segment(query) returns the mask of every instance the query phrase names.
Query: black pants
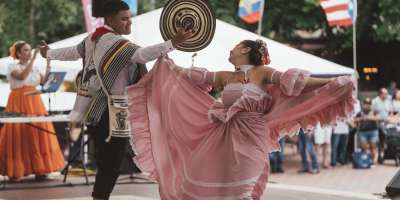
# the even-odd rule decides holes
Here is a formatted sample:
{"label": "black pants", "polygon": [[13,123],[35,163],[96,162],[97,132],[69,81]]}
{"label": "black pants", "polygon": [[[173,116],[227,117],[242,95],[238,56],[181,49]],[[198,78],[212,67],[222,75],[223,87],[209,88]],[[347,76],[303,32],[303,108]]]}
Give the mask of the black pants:
{"label": "black pants", "polygon": [[109,134],[109,121],[108,112],[105,112],[102,117],[99,123],[95,125],[86,127],[88,131],[95,143],[95,155],[97,166],[97,170],[95,182],[92,194],[92,197],[108,200],[111,193],[113,189],[120,174],[120,169],[122,161],[129,147],[129,138],[119,138],[115,137],[111,138],[110,142],[105,141]]}

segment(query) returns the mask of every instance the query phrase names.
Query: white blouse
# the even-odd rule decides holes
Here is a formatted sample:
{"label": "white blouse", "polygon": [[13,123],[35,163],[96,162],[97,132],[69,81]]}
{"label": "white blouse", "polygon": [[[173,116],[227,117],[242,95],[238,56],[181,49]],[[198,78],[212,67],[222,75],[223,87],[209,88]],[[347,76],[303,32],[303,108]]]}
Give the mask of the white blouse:
{"label": "white blouse", "polygon": [[392,111],[394,112],[398,112],[399,114],[400,110],[400,101],[398,100],[393,100],[392,105]]}
{"label": "white blouse", "polygon": [[18,63],[13,63],[8,66],[8,71],[7,78],[10,84],[10,88],[13,89],[22,88],[20,87],[27,86],[34,86],[34,87],[40,84],[40,78],[41,80],[40,72],[37,67],[33,66],[32,68],[32,72],[29,74],[25,80],[19,80],[13,77],[12,77],[11,73],[14,71],[17,71],[22,72],[26,66]]}

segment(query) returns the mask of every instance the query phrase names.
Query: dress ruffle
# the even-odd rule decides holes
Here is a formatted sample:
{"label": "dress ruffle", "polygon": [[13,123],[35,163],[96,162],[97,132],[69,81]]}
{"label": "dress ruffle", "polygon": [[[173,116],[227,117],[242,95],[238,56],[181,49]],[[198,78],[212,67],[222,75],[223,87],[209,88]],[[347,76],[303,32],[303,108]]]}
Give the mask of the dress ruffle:
{"label": "dress ruffle", "polygon": [[272,87],[268,90],[276,97],[273,108],[270,113],[265,116],[266,124],[270,131],[270,137],[269,141],[274,141],[270,143],[269,152],[280,150],[279,141],[282,136],[298,133],[299,128],[312,128],[316,126],[319,121],[323,126],[335,123],[338,120],[349,118],[353,112],[356,100],[354,99],[352,94],[354,85],[354,80],[350,77],[339,77],[324,86],[312,91],[300,93],[298,97],[286,97],[278,88]]}
{"label": "dress ruffle", "polygon": [[[132,145],[136,155],[134,159],[135,164],[143,171],[148,172],[148,178],[154,181],[158,180],[157,170],[156,169],[152,149],[152,144],[150,128],[149,123],[149,116],[147,102],[148,94],[147,90],[148,84],[151,80],[153,76],[153,71],[151,71],[141,79],[140,83],[136,84],[134,88],[128,88],[127,91],[129,94],[128,98],[129,106],[129,119],[131,123],[132,133],[132,141]],[[159,64],[160,60],[158,60],[155,64]],[[130,91],[134,90],[134,92]]]}

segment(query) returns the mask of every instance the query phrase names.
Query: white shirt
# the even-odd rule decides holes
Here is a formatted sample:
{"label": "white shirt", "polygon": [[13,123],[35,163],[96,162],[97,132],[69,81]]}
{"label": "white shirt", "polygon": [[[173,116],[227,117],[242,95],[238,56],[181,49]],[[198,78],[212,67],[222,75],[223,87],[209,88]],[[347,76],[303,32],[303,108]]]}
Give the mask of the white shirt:
{"label": "white shirt", "polygon": [[[144,64],[168,53],[174,49],[171,41],[170,40],[163,43],[158,44],[150,46],[138,48],[133,55],[131,59],[131,63],[139,63]],[[120,95],[125,93],[125,86],[129,85],[129,78],[133,77],[135,70],[131,67],[127,66],[121,70],[119,74],[112,87],[110,92],[115,95]],[[73,46],[69,47],[51,50],[47,51],[47,58],[50,59],[62,60],[67,61],[76,60],[82,58],[78,52],[77,46]],[[105,27],[107,28],[113,30],[109,27]]]}
{"label": "white shirt", "polygon": [[394,112],[398,112],[399,114],[400,110],[400,100],[393,100],[392,103],[392,111]]}
{"label": "white shirt", "polygon": [[382,119],[386,119],[388,116],[391,109],[391,102],[388,97],[384,100],[383,100],[378,96],[372,100],[372,109],[373,111],[378,113],[378,116],[382,118]]}
{"label": "white shirt", "polygon": [[357,98],[356,101],[354,105],[354,110],[352,114],[353,118],[354,117],[359,113],[361,112],[361,104],[359,100]]}
{"label": "white shirt", "polygon": [[337,121],[336,124],[337,125],[333,127],[333,133],[336,134],[349,134],[350,131],[349,128],[348,124],[344,121]]}
{"label": "white shirt", "polygon": [[30,72],[26,79],[22,80],[17,79],[12,76],[11,73],[14,71],[22,72],[25,68],[27,66],[17,63],[13,63],[8,66],[8,71],[7,78],[10,84],[10,89],[14,89],[21,88],[24,86],[34,86],[34,87],[40,84],[41,77],[38,68],[34,66],[32,68],[32,72]]}

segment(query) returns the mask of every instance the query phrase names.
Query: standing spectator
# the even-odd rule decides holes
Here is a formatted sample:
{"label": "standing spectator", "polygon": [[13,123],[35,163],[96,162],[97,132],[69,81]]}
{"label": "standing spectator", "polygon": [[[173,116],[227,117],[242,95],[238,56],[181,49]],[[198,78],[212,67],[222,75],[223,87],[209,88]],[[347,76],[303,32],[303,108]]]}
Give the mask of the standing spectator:
{"label": "standing spectator", "polygon": [[313,133],[314,131],[315,149],[318,155],[322,150],[322,167],[325,168],[329,168],[328,159],[328,151],[331,140],[332,132],[332,127],[327,126],[322,128],[319,122],[315,128],[314,127]]}
{"label": "standing spectator", "polygon": [[[312,136],[308,130],[306,135],[303,129],[300,129],[299,136],[298,135],[299,140],[298,142],[300,154],[301,155],[302,165],[303,169],[297,172],[301,173],[305,173],[309,172],[310,173],[315,174],[319,173],[320,167],[317,155],[316,154],[312,140]],[[307,154],[309,154],[309,155],[311,159],[311,169],[310,167]]]}
{"label": "standing spectator", "polygon": [[378,122],[379,122],[381,118],[371,109],[371,105],[372,103],[370,98],[367,98],[363,101],[362,110],[355,118],[354,121],[357,125],[358,131],[358,137],[360,144],[361,142],[361,147],[364,152],[366,152],[370,150],[373,162],[374,163],[376,162],[377,158],[377,148],[376,148],[379,141],[378,132]]}
{"label": "standing spectator", "polygon": [[270,158],[271,168],[271,173],[284,173],[283,166],[282,168],[284,157],[284,148],[286,139],[284,137],[280,139],[279,142],[281,149],[280,151],[273,152],[269,154]]}
{"label": "standing spectator", "polygon": [[389,115],[389,113],[391,109],[391,101],[388,96],[388,92],[387,89],[383,88],[382,87],[379,91],[379,96],[375,97],[372,101],[372,111],[377,113],[379,117],[383,120],[386,120]]}
{"label": "standing spectator", "polygon": [[360,100],[355,97],[356,101],[354,105],[354,110],[352,116],[353,116],[349,122],[350,127],[348,139],[347,145],[346,156],[347,159],[345,160],[352,160],[352,155],[354,151],[354,144],[355,136],[357,132],[357,126],[355,122],[354,121],[355,117],[361,112],[361,105]]}
{"label": "standing spectator", "polygon": [[395,94],[395,95],[392,102],[392,107],[391,112],[396,115],[396,114],[400,113],[400,91],[397,91]]}
{"label": "standing spectator", "polygon": [[391,99],[388,95],[388,93],[387,89],[383,88],[382,87],[379,91],[379,95],[372,100],[372,111],[377,114],[380,118],[381,120],[378,124],[378,133],[379,143],[377,144],[378,148],[378,158],[381,162],[383,154],[382,156],[382,154],[384,147],[385,136],[387,132],[384,122],[386,122],[387,121],[390,114],[391,109],[392,105]]}
{"label": "standing spectator", "polygon": [[336,126],[334,126],[331,141],[331,166],[334,167],[336,166],[336,161],[337,161],[343,165],[346,163],[346,149],[348,140],[348,136],[350,131],[349,128],[349,124],[348,126],[347,121],[337,121]]}
{"label": "standing spectator", "polygon": [[397,87],[397,82],[395,81],[391,81],[390,85],[388,89],[389,96],[390,94],[392,98],[390,99],[395,99],[396,93],[399,91]]}

